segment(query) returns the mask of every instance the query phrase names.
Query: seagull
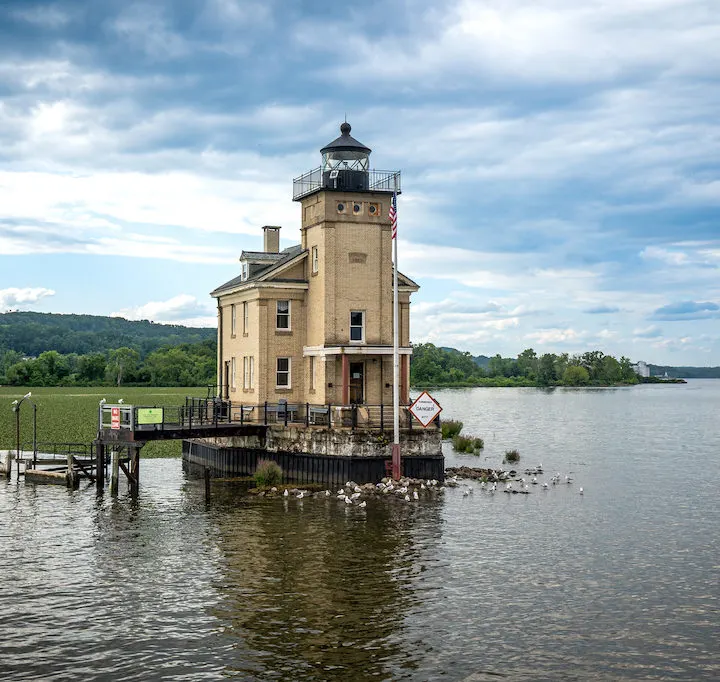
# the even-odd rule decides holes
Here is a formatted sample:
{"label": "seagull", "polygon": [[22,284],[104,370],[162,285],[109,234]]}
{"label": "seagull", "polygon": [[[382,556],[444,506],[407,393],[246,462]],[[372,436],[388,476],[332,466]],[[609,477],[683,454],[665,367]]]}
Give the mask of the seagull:
{"label": "seagull", "polygon": [[24,397],[24,399],[30,398],[32,396],[32,392],[28,392]]}
{"label": "seagull", "polygon": [[532,484],[536,485],[537,483],[538,485],[538,481],[536,477],[533,477],[532,482]]}
{"label": "seagull", "polygon": [[340,495],[344,495],[344,489],[342,488],[338,490],[337,493],[338,497]]}
{"label": "seagull", "polygon": [[289,495],[289,493],[287,489],[285,489],[283,495],[283,496],[288,497]]}
{"label": "seagull", "polygon": [[302,491],[297,495],[297,499],[302,499],[304,496],[304,492]]}
{"label": "seagull", "polygon": [[337,499],[344,500],[346,499],[346,495],[344,493],[340,493],[337,495]]}
{"label": "seagull", "polygon": [[104,405],[107,402],[105,398],[102,398],[99,402],[100,405]]}
{"label": "seagull", "polygon": [[410,496],[406,494],[404,498],[405,500],[405,501],[409,502],[410,500]]}
{"label": "seagull", "polygon": [[365,508],[367,503],[365,502],[367,501],[363,501],[357,505],[361,508]]}
{"label": "seagull", "polygon": [[121,397],[118,401],[118,404],[123,404],[124,402],[124,401]]}
{"label": "seagull", "polygon": [[421,489],[424,490],[426,489],[426,487],[424,483],[421,483]]}
{"label": "seagull", "polygon": [[352,500],[351,498],[346,496],[345,499],[345,503],[350,505],[353,504]]}
{"label": "seagull", "polygon": [[360,487],[356,485],[353,490],[354,490],[355,493],[359,493],[361,492],[361,488]]}
{"label": "seagull", "polygon": [[414,491],[413,494],[413,498],[416,500],[420,499],[417,491]]}
{"label": "seagull", "polygon": [[547,482],[544,482],[542,485],[542,486],[544,490],[548,490],[548,486]]}
{"label": "seagull", "polygon": [[497,486],[496,488],[496,484],[492,483],[494,484],[490,487],[489,491],[493,493],[496,492]]}
{"label": "seagull", "polygon": [[469,496],[469,492],[466,490],[464,491],[463,492],[463,497]]}
{"label": "seagull", "polygon": [[579,492],[580,495],[583,495],[584,493],[583,489],[584,488],[580,487]]}
{"label": "seagull", "polygon": [[568,476],[570,475],[566,475],[565,479],[567,484],[568,484],[572,483],[572,479]]}
{"label": "seagull", "polygon": [[362,492],[355,492],[350,496],[352,500],[353,499],[356,499],[360,497],[361,493]]}

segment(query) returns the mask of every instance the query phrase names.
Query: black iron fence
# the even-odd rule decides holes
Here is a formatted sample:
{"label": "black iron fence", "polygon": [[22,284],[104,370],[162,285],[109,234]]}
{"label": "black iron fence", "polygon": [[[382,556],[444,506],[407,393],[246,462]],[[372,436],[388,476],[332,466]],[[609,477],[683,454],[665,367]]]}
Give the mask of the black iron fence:
{"label": "black iron fence", "polygon": [[[102,405],[99,428],[130,429],[134,431],[176,429],[187,429],[217,425],[230,424],[236,425],[251,424],[267,425],[276,424],[334,428],[364,429],[393,432],[393,406],[385,404],[373,405],[344,405],[282,402],[274,403],[247,404],[214,397],[205,398],[187,397],[184,405],[156,407]],[[400,407],[400,427],[403,431],[424,428],[413,417],[406,404]],[[440,425],[438,417],[428,428],[437,429]]]}

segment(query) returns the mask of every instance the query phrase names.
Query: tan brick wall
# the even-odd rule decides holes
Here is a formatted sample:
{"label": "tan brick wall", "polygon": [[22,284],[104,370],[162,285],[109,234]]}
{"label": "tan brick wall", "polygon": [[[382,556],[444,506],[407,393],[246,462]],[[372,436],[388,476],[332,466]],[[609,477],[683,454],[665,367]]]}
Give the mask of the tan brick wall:
{"label": "tan brick wall", "polygon": [[[350,345],[350,311],[363,311],[365,315],[364,345],[392,346],[392,244],[388,211],[390,198],[388,194],[319,192],[301,201],[301,244],[308,251],[305,260],[278,276],[285,280],[306,280],[307,290],[279,281],[258,284],[244,291],[220,297],[223,310],[223,358],[219,358],[220,365],[234,356],[236,360],[237,382],[235,390],[230,392],[231,399],[254,403],[275,402],[282,398],[291,403],[340,403],[342,399],[342,356],[315,357],[315,389],[311,392],[310,361],[303,353],[303,347]],[[392,356],[356,355],[350,360],[365,362],[365,401],[372,404],[392,403]],[[401,292],[400,297],[400,346],[409,346],[409,292]],[[291,300],[291,328],[289,332],[275,329],[276,300]],[[276,387],[276,361],[278,357],[291,357],[291,389]],[[242,372],[244,356],[255,357],[255,389],[243,390]],[[247,337],[242,334],[242,301],[249,303],[249,327]],[[234,338],[230,331],[230,305],[237,305],[238,330]],[[318,273],[312,273],[313,247],[318,252]],[[344,204],[344,211],[338,211],[338,203]]]}

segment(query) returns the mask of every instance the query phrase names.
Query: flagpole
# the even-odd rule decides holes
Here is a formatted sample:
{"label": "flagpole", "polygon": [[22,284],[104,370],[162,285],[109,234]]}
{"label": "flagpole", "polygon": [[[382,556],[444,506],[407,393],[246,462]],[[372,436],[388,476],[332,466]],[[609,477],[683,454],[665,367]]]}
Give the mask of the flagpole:
{"label": "flagpole", "polygon": [[397,193],[394,191],[393,198],[392,234],[393,248],[393,366],[393,424],[394,436],[392,448],[392,471],[393,479],[399,480],[401,473],[401,462],[399,428],[399,312],[398,289],[397,222]]}

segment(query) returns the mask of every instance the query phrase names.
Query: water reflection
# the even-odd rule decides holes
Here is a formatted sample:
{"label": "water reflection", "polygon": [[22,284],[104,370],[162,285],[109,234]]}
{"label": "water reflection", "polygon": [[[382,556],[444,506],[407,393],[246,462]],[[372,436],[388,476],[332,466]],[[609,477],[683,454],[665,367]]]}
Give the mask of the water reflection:
{"label": "water reflection", "polygon": [[223,597],[211,613],[228,624],[229,630],[236,639],[237,657],[232,673],[242,676],[258,674],[263,679],[334,679],[348,674],[352,680],[386,679],[413,668],[414,653],[403,638],[406,617],[416,596],[415,574],[434,543],[427,536],[418,544],[413,529],[416,523],[439,527],[439,501],[421,507],[388,500],[375,500],[365,509],[348,507],[333,497],[320,499],[237,499],[227,490],[220,503],[214,490],[212,518],[217,527],[223,570],[213,585]]}

